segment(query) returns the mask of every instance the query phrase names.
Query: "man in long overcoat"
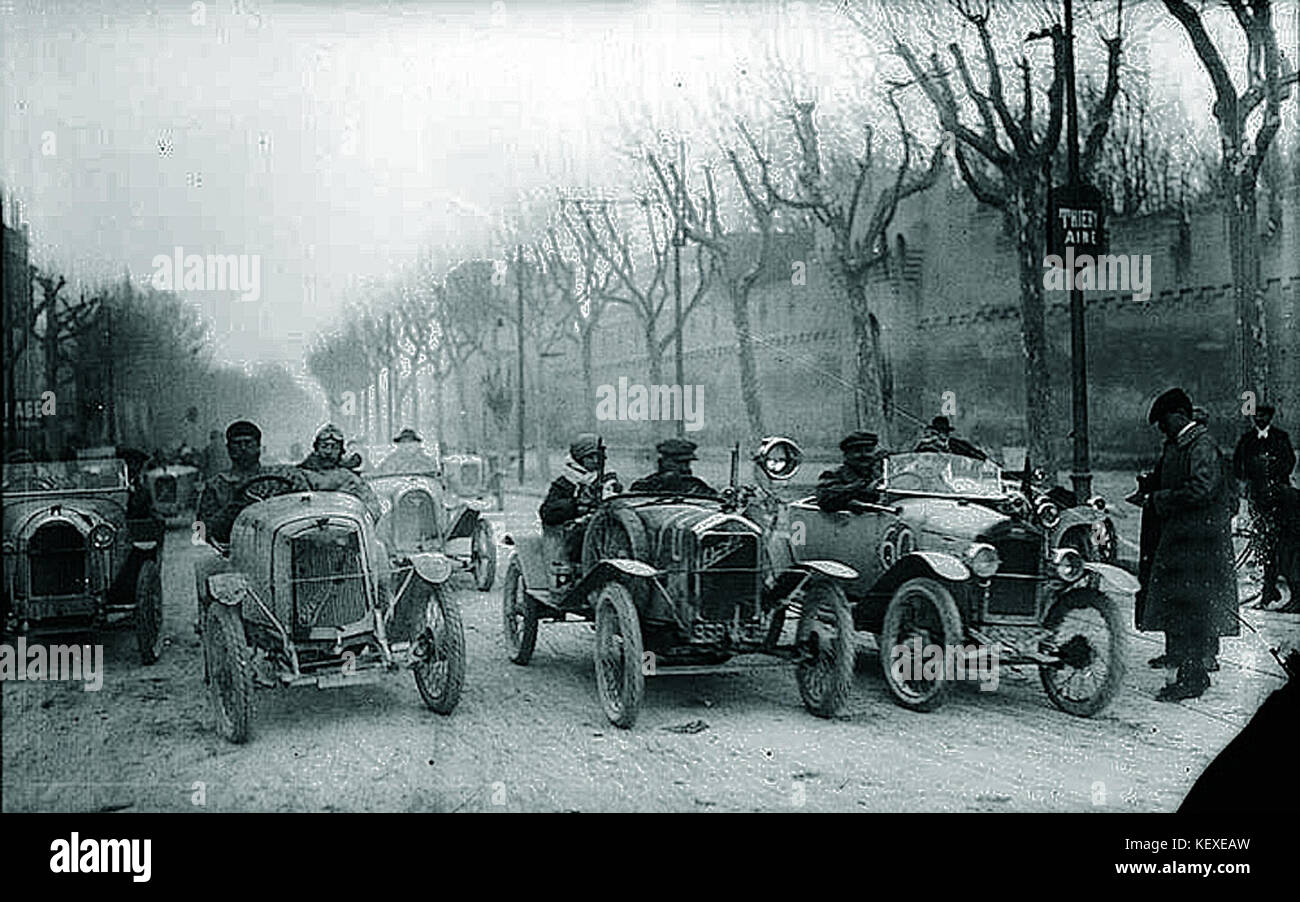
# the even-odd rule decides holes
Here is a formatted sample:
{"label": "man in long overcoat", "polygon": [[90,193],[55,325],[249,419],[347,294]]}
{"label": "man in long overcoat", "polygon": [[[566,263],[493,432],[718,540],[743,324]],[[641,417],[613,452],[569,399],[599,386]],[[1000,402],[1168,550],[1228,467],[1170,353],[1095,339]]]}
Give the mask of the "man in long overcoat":
{"label": "man in long overcoat", "polygon": [[1231,539],[1231,517],[1237,500],[1223,457],[1204,424],[1193,420],[1191,401],[1182,389],[1174,388],[1157,398],[1151,409],[1148,422],[1157,425],[1166,438],[1159,466],[1150,484],[1144,512],[1158,517],[1158,535],[1146,585],[1142,628],[1166,632],[1166,656],[1179,667],[1176,681],[1163,688],[1157,698],[1168,701],[1199,697],[1210,684],[1203,657],[1212,636],[1238,635],[1237,594]]}

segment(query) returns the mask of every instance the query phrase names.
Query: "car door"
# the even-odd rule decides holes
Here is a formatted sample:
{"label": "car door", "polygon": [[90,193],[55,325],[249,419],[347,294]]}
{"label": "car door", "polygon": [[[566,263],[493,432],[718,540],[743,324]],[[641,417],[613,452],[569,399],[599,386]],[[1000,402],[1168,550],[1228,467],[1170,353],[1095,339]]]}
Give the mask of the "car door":
{"label": "car door", "polygon": [[845,586],[849,596],[860,597],[880,578],[884,568],[878,551],[888,529],[899,518],[887,512],[874,510],[822,511],[811,498],[791,504],[790,517],[791,543],[796,560],[832,560],[854,567],[860,575]]}

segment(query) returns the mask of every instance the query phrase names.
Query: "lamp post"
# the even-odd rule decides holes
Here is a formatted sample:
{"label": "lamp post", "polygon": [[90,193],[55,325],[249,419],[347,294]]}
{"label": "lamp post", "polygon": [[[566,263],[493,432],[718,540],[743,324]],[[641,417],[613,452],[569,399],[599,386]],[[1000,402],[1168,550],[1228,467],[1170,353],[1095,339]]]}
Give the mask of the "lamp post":
{"label": "lamp post", "polygon": [[[682,190],[685,178],[684,160],[685,156],[684,142],[679,136],[678,143],[678,188],[675,206],[675,227],[672,241],[674,254],[674,283],[675,303],[674,316],[675,376],[678,390],[685,394],[684,371],[682,293],[681,276],[681,250],[685,243],[684,212],[684,199]],[[685,416],[675,419],[675,429],[677,437],[684,437]]]}

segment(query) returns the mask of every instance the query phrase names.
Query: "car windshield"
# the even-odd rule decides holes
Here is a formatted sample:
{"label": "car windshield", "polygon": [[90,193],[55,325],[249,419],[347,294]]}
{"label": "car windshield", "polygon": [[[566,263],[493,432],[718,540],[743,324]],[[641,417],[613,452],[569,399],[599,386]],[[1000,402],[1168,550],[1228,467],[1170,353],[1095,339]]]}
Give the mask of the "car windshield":
{"label": "car windshield", "polygon": [[941,495],[988,498],[999,498],[1005,494],[1001,481],[1001,469],[993,462],[959,455],[929,452],[893,454],[885,460],[884,477],[886,490],[909,494]]}
{"label": "car windshield", "polygon": [[88,459],[74,461],[7,463],[3,465],[3,491],[8,494],[33,493],[56,491],[112,490],[126,490],[128,486],[127,468],[125,461],[118,459]]}

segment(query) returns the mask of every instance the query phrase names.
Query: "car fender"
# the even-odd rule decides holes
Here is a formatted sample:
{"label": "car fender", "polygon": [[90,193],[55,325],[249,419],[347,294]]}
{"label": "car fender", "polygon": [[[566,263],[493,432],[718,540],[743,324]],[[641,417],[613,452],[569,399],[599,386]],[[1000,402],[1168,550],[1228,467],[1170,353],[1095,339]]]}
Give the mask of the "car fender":
{"label": "car fender", "polygon": [[448,580],[452,571],[451,561],[444,555],[436,552],[411,553],[409,559],[417,575],[426,582],[435,585],[442,584]]}
{"label": "car fender", "polygon": [[790,569],[812,571],[831,578],[850,580],[858,578],[860,574],[855,568],[836,561],[826,560],[805,560],[794,564]]}
{"label": "car fender", "polygon": [[465,505],[452,523],[446,538],[448,540],[468,537],[474,534],[480,514],[479,510],[466,504],[462,499],[456,506]]}
{"label": "car fender", "polygon": [[971,570],[956,556],[944,552],[934,551],[913,551],[901,557],[888,572],[881,577],[872,588],[873,593],[891,593],[900,585],[910,579],[918,577],[928,577],[947,582],[963,582],[971,578]]}
{"label": "car fender", "polygon": [[1107,516],[1106,512],[1100,510],[1090,505],[1081,505],[1061,511],[1059,524],[1052,530],[1052,543],[1054,547],[1058,545],[1066,533],[1070,529],[1082,526],[1092,527],[1091,525],[1104,520]]}
{"label": "car fender", "polygon": [[644,562],[632,559],[609,558],[600,562],[593,572],[601,570],[602,568],[611,567],[626,575],[641,578],[650,578],[662,575],[662,571]]}
{"label": "car fender", "polygon": [[1097,562],[1085,562],[1085,569],[1096,575],[1095,587],[1108,594],[1121,594],[1130,595],[1136,593],[1140,587],[1140,583],[1132,574],[1120,567],[1114,565]]}
{"label": "car fender", "polygon": [[231,607],[241,608],[244,601],[254,594],[251,586],[244,574],[236,572],[214,574],[208,577],[207,582],[208,593],[211,599],[217,603]]}

